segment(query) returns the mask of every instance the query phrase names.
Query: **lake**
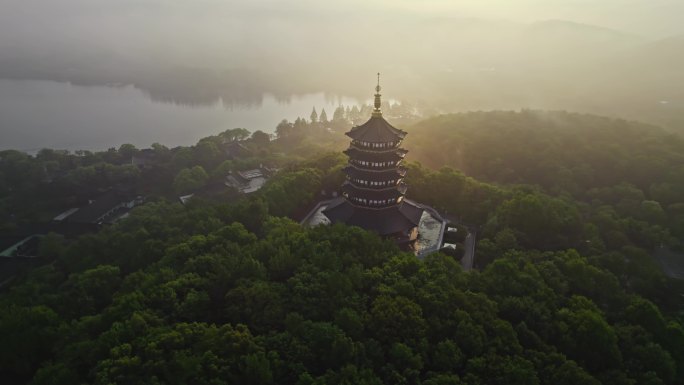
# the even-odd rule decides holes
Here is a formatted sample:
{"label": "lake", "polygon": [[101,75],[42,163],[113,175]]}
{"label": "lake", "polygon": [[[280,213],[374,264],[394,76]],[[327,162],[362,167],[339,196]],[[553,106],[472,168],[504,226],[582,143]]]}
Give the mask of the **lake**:
{"label": "lake", "polygon": [[153,101],[142,91],[132,86],[111,87],[107,86],[82,86],[49,81],[19,80],[0,80],[0,150],[16,149],[33,153],[42,148],[101,150],[127,143],[143,148],[157,142],[170,147],[195,144],[200,138],[220,133],[226,129],[240,127],[253,131],[260,130],[271,134],[282,119],[294,120],[299,116],[308,118],[314,106],[320,115],[322,107],[331,119],[334,110],[340,103],[347,105],[358,104],[357,100],[345,97],[334,97],[321,93],[293,96],[285,100],[280,100],[269,94],[264,94],[260,103],[226,105],[220,99],[209,105],[187,105]]}

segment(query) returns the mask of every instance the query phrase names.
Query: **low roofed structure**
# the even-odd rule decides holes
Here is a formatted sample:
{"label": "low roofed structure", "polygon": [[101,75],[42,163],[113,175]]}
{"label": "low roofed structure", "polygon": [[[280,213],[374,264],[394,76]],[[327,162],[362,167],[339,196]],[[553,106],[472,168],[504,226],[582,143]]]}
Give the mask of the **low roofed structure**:
{"label": "low roofed structure", "polygon": [[112,223],[125,214],[134,207],[142,203],[144,199],[140,196],[112,190],[90,200],[87,205],[79,208],[73,208],[68,210],[54,218],[54,221],[72,223],[81,223],[101,225],[107,223]]}
{"label": "low roofed structure", "polygon": [[233,187],[246,194],[254,192],[260,189],[275,172],[275,170],[262,165],[259,168],[235,172],[231,172],[226,178],[225,185]]}

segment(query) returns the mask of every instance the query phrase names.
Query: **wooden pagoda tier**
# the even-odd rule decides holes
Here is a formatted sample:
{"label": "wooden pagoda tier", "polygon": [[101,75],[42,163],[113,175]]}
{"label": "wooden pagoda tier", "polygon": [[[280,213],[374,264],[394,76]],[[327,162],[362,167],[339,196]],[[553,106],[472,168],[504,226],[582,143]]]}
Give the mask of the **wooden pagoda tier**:
{"label": "wooden pagoda tier", "polygon": [[417,237],[417,228],[423,212],[422,208],[404,200],[407,188],[403,181],[407,170],[400,165],[408,151],[400,147],[407,133],[402,130],[395,128],[384,119],[380,110],[380,85],[375,96],[375,108],[371,117],[367,122],[350,130],[345,134],[352,139],[350,146],[344,153],[349,157],[348,165],[344,169],[347,179],[341,188],[343,198],[326,208],[323,212],[332,223],[340,222],[361,227],[394,239],[399,243],[411,248]]}
{"label": "wooden pagoda tier", "polygon": [[381,208],[394,206],[400,203],[407,189],[403,183],[393,187],[380,189],[359,187],[351,182],[347,181],[342,186],[342,195],[350,201],[354,206],[373,208]]}
{"label": "wooden pagoda tier", "polygon": [[396,184],[401,179],[405,177],[407,169],[403,167],[397,167],[384,170],[371,170],[353,165],[348,165],[343,170],[347,176],[349,181],[356,182],[356,184],[362,187],[367,187],[371,185],[367,182],[373,180],[379,182],[383,185]]}
{"label": "wooden pagoda tier", "polygon": [[403,179],[407,170],[399,166],[407,153],[405,149],[399,147],[406,133],[392,126],[380,115],[374,115],[364,124],[354,128],[346,134],[353,139],[351,145],[344,153],[349,156],[349,165],[344,169],[348,179],[342,186],[342,195],[352,204],[357,207],[375,209],[396,206],[402,202],[406,189]]}
{"label": "wooden pagoda tier", "polygon": [[383,151],[361,150],[352,145],[352,146],[343,152],[350,157],[350,160],[356,161],[355,165],[370,169],[383,169],[391,167],[396,167],[405,156],[407,151],[403,149],[396,149],[388,151]]}

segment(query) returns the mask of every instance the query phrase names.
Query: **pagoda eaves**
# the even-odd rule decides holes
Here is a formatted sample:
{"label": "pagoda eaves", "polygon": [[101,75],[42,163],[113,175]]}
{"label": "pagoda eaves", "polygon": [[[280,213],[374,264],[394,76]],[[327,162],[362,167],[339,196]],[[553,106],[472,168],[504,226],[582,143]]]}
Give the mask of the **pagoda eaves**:
{"label": "pagoda eaves", "polygon": [[343,152],[349,156],[348,166],[344,168],[347,180],[341,187],[343,199],[325,209],[323,213],[333,223],[341,222],[351,225],[359,226],[394,239],[399,243],[411,248],[417,237],[417,227],[424,209],[404,200],[407,187],[403,181],[406,171],[401,165],[407,151],[400,147],[406,135],[405,131],[395,128],[382,117],[380,87],[378,83],[375,98],[375,108],[369,120],[365,123],[352,129],[346,133],[352,140],[348,149]]}

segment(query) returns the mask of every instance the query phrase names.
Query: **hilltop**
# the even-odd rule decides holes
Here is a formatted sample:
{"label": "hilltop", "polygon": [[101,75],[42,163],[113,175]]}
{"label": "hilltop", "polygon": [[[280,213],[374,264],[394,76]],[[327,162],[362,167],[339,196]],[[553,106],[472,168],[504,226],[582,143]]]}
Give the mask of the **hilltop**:
{"label": "hilltop", "polygon": [[[45,265],[27,270],[0,293],[0,334],[8,338],[0,348],[1,374],[10,383],[176,383],[343,384],[347,383],[498,384],[676,384],[684,378],[684,331],[681,317],[683,281],[667,277],[652,254],[664,247],[676,253],[682,249],[684,217],[681,137],[645,124],[562,112],[521,111],[458,114],[435,117],[407,127],[409,158],[424,162],[408,164],[409,196],[479,227],[476,263],[479,271],[462,272],[457,255],[433,254],[422,260],[371,233],[342,225],[305,228],[288,218],[320,199],[320,192],[340,185],[345,158],[330,150],[346,139],[339,132],[311,122],[281,123],[278,139],[233,130],[199,141],[196,146],[176,149],[154,148],[161,158],[156,168],[135,171],[124,159],[137,150],[129,146],[103,153],[62,154],[44,150],[34,158],[9,151],[0,152],[0,170],[5,228],[20,220],[28,221],[42,213],[25,192],[45,190],[44,170],[62,171],[60,186],[103,186],[115,182],[147,187],[148,201],[116,223],[75,239],[48,234],[37,250]],[[266,160],[281,168],[260,190],[247,196],[233,192],[194,199],[183,205],[168,190],[200,187],[202,179],[179,183],[199,167],[209,179]],[[213,150],[225,138],[239,138],[250,153],[242,160],[224,160],[225,153]],[[53,188],[53,203],[70,197]]]}

